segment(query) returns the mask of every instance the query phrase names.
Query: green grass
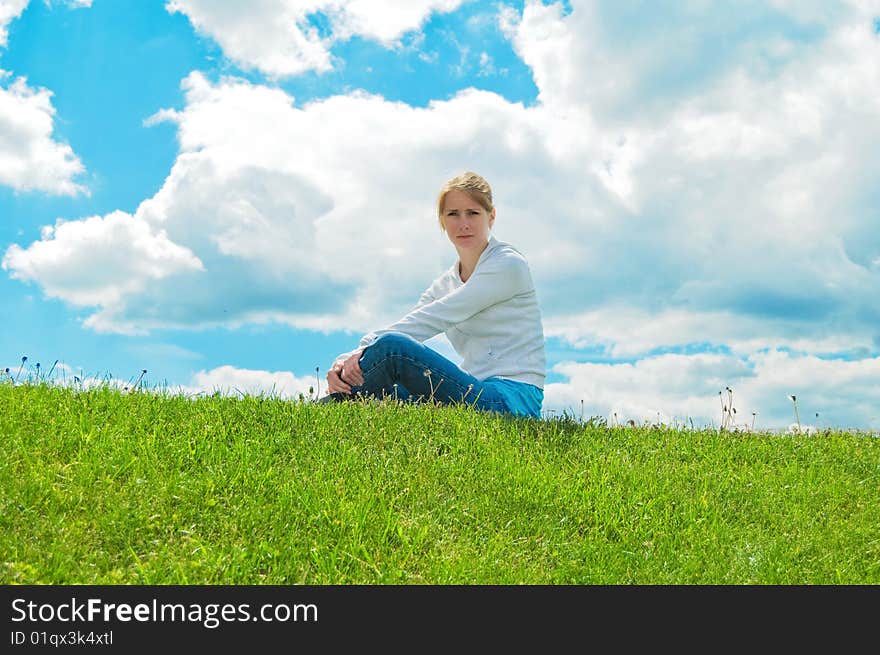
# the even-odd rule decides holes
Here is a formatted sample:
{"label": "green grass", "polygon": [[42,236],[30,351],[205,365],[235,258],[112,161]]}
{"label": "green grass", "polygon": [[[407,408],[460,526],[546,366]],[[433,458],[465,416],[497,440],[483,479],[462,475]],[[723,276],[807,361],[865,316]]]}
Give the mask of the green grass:
{"label": "green grass", "polygon": [[871,584],[880,583],[880,439],[865,434],[834,432],[811,436],[604,427],[567,418],[552,420],[518,419],[458,408],[357,402],[322,406],[263,397],[193,399],[150,393],[123,394],[108,387],[83,391],[44,385],[0,385],[0,583],[73,584]]}

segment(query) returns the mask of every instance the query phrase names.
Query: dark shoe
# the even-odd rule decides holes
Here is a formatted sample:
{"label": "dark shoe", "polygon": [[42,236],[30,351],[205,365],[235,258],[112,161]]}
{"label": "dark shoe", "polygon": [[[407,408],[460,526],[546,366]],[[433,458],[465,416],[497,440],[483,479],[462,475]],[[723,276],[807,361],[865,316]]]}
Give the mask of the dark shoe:
{"label": "dark shoe", "polygon": [[317,404],[330,404],[336,402],[341,402],[348,399],[350,397],[346,394],[340,393],[336,393],[332,394],[329,394],[321,398],[316,401]]}

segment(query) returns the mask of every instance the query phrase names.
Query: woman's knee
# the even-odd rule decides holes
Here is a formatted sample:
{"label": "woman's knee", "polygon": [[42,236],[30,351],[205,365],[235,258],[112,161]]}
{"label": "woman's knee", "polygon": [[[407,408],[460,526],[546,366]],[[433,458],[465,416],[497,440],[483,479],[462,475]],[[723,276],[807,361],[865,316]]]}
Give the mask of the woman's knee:
{"label": "woman's knee", "polygon": [[403,333],[395,332],[389,332],[379,336],[376,341],[367,348],[365,352],[372,348],[387,353],[394,353],[401,352],[406,349],[410,349],[414,346],[420,345],[415,339]]}

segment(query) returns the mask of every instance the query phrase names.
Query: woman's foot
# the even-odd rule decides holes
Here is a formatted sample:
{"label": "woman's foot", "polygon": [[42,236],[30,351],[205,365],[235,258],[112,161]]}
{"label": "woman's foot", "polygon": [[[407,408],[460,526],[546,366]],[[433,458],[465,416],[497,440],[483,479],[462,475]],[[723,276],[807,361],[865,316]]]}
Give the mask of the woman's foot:
{"label": "woman's foot", "polygon": [[341,393],[333,393],[325,396],[321,398],[316,401],[317,404],[328,404],[336,402],[341,402],[349,399],[351,397],[347,394]]}

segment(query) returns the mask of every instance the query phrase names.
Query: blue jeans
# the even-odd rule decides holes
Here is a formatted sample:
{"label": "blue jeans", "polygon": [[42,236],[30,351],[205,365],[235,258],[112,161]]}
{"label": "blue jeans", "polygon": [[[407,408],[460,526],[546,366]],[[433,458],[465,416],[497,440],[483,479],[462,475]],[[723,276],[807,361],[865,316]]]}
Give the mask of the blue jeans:
{"label": "blue jeans", "polygon": [[[352,385],[352,398],[358,395],[377,398],[391,397],[404,401],[418,402],[432,399],[442,404],[466,403],[476,409],[539,418],[543,397],[543,390],[531,384],[497,377],[479,380],[440,354],[405,334],[392,332],[382,335],[362,352],[359,363],[365,382],[360,386]],[[348,398],[346,393],[331,394],[337,400]]]}

